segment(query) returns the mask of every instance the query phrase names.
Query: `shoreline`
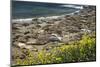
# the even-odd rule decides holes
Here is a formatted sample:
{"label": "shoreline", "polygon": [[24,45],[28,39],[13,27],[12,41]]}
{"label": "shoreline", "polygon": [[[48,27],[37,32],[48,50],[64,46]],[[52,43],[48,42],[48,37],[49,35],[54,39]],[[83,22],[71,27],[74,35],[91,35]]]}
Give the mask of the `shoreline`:
{"label": "shoreline", "polygon": [[43,19],[41,20],[48,19],[56,19],[64,17],[68,15],[70,15],[70,16],[75,14],[79,14],[80,10],[83,10],[81,9],[79,10],[78,10],[74,12],[67,14],[57,15],[53,16],[49,16],[43,17],[44,16],[38,17],[29,18],[21,19],[12,19],[12,22],[15,23],[24,23],[22,22],[27,23],[33,22],[31,21],[34,19]]}

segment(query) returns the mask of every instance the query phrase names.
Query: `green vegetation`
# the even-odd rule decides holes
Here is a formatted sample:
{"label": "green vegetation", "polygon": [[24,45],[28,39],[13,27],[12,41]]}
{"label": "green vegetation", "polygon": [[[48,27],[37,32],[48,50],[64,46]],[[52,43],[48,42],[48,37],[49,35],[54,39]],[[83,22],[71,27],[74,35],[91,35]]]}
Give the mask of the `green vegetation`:
{"label": "green vegetation", "polygon": [[43,64],[47,64],[58,63],[62,63],[77,62],[91,61],[95,61],[96,59],[96,45],[95,41],[96,43],[95,38],[95,36],[84,35],[80,41],[78,41],[72,42],[68,44],[64,44],[60,46],[56,47],[55,47],[49,51],[48,52],[45,50],[43,50],[39,52],[36,54],[31,51],[28,51],[26,57],[23,59],[16,59],[16,65],[30,65]]}

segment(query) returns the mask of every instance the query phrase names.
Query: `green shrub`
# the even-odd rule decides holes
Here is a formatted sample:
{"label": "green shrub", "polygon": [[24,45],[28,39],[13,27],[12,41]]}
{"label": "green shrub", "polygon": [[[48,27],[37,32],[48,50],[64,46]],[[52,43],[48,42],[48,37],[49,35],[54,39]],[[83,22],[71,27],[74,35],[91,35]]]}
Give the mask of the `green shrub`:
{"label": "green shrub", "polygon": [[43,64],[47,64],[58,63],[73,62],[89,61],[95,61],[96,59],[96,48],[95,37],[91,37],[91,36],[85,34],[80,41],[77,41],[72,43],[66,44],[61,45],[63,46],[58,47],[54,47],[51,51],[47,52],[46,50],[43,50],[39,52],[36,54],[35,55],[32,51],[28,51],[28,54],[25,59],[21,60],[22,59],[16,59],[16,65],[28,65]]}
{"label": "green shrub", "polygon": [[86,35],[84,36],[83,37],[81,41],[80,39],[80,46],[79,44],[80,50],[80,59],[86,61],[90,61],[95,60],[96,56],[96,47],[95,38],[92,38]]}

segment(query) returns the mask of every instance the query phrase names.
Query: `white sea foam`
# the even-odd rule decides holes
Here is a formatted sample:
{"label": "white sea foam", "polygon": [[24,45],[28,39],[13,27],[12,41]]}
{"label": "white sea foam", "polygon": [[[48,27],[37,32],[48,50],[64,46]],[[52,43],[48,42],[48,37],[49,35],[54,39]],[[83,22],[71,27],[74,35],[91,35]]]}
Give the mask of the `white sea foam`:
{"label": "white sea foam", "polygon": [[61,7],[69,7],[79,9],[83,9],[83,6],[79,6],[73,5],[61,5]]}
{"label": "white sea foam", "polygon": [[29,22],[28,23],[32,21],[33,18],[28,18],[24,19],[13,19],[12,22],[18,23],[25,22],[23,23],[27,22],[25,23]]}
{"label": "white sea foam", "polygon": [[[26,23],[29,23],[33,21],[31,20],[36,18],[26,18],[24,19],[12,19],[12,22],[15,23],[24,23],[22,22]],[[56,19],[61,16],[49,16],[47,17],[38,17],[38,20],[49,19]]]}

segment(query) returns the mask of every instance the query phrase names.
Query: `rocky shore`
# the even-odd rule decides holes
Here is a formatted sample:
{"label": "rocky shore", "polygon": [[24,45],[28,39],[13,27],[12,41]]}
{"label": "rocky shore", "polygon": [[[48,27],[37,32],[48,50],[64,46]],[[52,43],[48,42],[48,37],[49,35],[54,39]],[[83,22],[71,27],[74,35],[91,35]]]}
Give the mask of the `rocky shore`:
{"label": "rocky shore", "polygon": [[[12,55],[13,57],[16,53],[15,51],[19,52],[18,56],[20,54],[21,56],[21,54],[20,50],[23,49],[27,50],[31,50],[35,52],[36,52],[40,51],[44,49],[48,50],[52,48],[49,47],[54,46],[52,47],[59,46],[61,44],[66,44],[70,42],[80,40],[83,34],[84,35],[86,33],[90,35],[94,32],[96,31],[96,7],[94,6],[84,6],[82,10],[81,10],[77,13],[72,14],[70,15],[66,15],[50,17],[44,17],[36,18],[32,19],[29,23],[28,21],[24,23],[25,22],[18,23],[20,22],[12,22]],[[14,57],[13,58],[14,60]]]}

